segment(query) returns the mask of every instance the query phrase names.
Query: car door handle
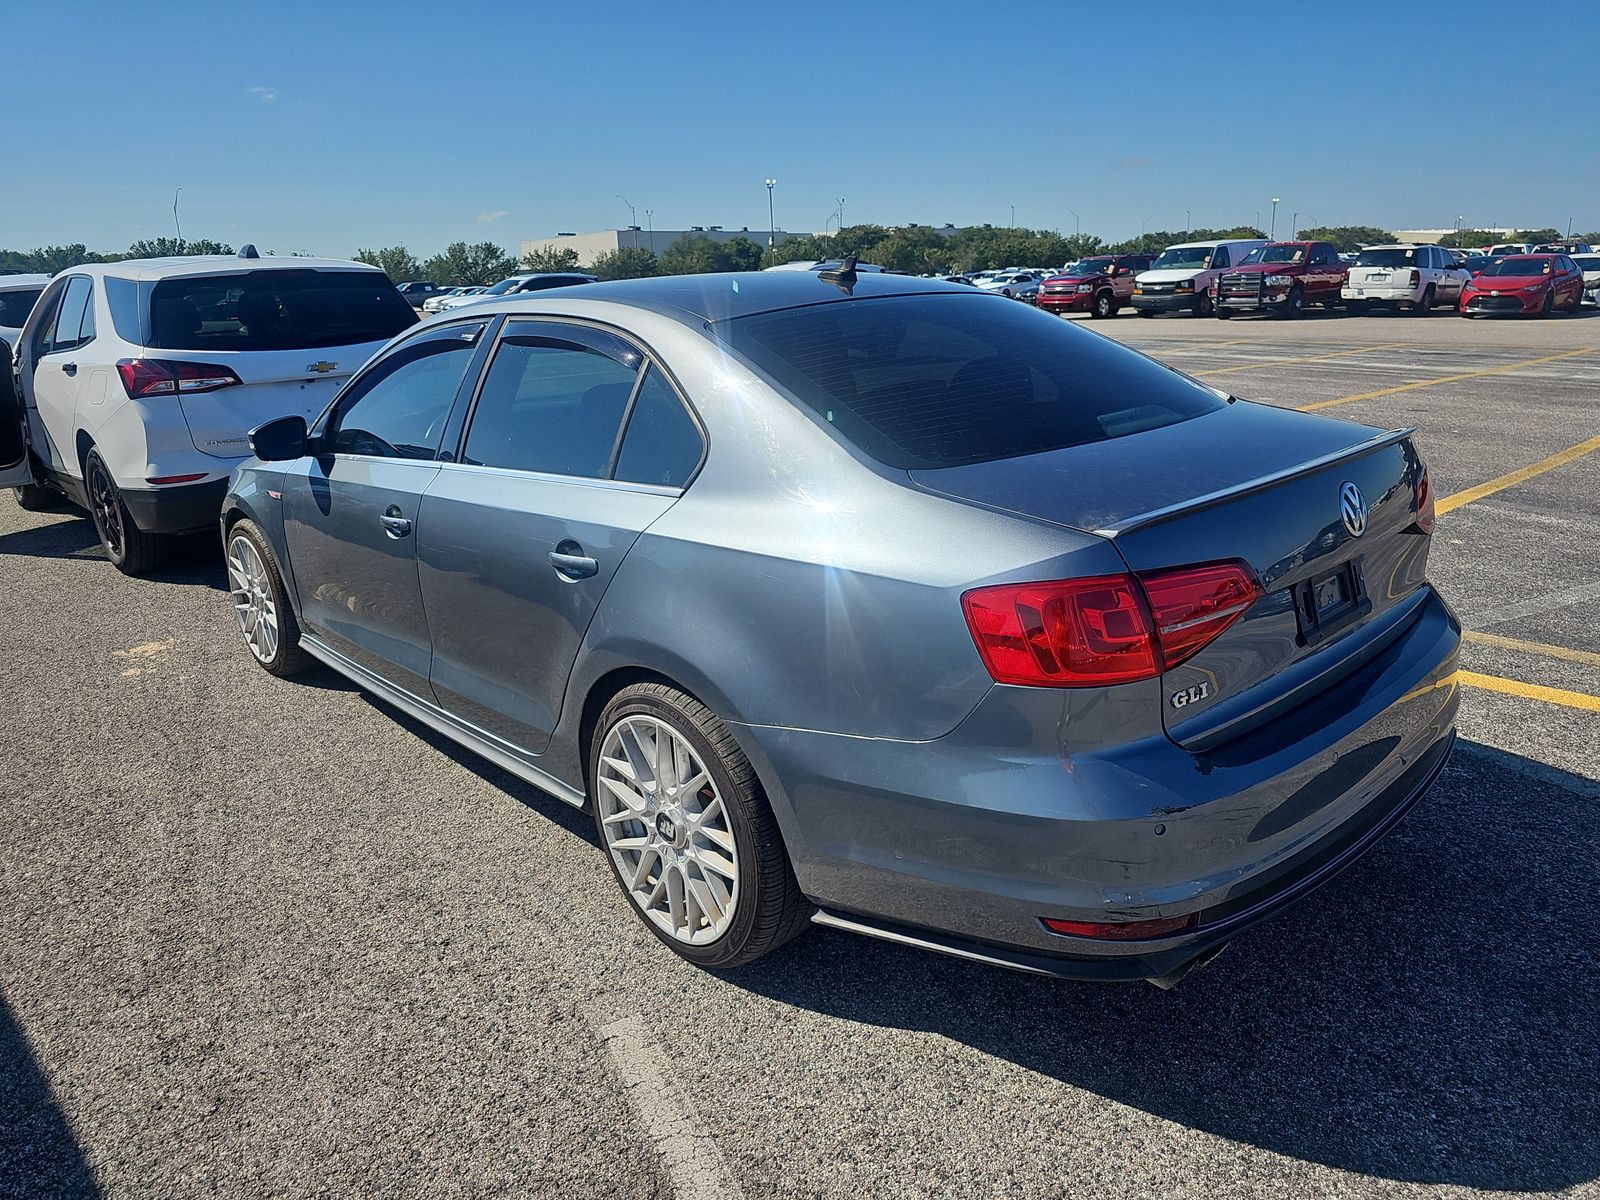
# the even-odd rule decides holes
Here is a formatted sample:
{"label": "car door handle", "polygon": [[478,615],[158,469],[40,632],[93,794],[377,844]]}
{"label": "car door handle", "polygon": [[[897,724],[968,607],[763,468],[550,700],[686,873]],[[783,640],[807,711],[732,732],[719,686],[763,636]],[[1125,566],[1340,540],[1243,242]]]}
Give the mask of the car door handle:
{"label": "car door handle", "polygon": [[384,528],[386,535],[395,540],[409,535],[412,530],[412,521],[402,515],[398,507],[392,505],[380,516],[380,521]]}
{"label": "car door handle", "polygon": [[70,377],[75,376],[78,368],[76,363],[69,362],[61,364],[61,369],[64,374]]}
{"label": "car door handle", "polygon": [[548,559],[557,574],[570,581],[574,581],[595,576],[598,572],[599,566],[596,560],[582,553],[582,547],[575,542],[565,541],[548,554]]}

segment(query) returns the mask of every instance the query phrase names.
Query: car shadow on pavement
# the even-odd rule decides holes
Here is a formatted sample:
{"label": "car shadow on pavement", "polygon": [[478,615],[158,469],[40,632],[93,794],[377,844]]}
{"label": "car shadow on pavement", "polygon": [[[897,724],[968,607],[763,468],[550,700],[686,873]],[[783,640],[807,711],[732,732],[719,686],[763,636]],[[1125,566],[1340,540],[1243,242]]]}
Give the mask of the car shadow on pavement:
{"label": "car shadow on pavement", "polygon": [[1484,747],[1464,747],[1437,787],[1385,841],[1307,901],[1235,942],[1216,962],[1165,993],[1152,987],[1078,984],[1004,972],[845,934],[819,931],[724,978],[753,992],[852,1022],[933,1032],[1179,1124],[1302,1160],[1393,1180],[1515,1190],[1568,1188],[1600,1177],[1600,940],[1593,935],[1595,896],[1600,893],[1600,837],[1593,816],[1600,785]]}
{"label": "car shadow on pavement", "polygon": [[36,1200],[47,1197],[90,1200],[100,1194],[73,1133],[8,1006],[0,998],[0,1197]]}
{"label": "car shadow on pavement", "polygon": [[[105,560],[93,521],[85,514],[67,510],[57,515],[65,519],[51,520],[0,536],[0,556],[9,555],[51,559]],[[205,531],[174,537],[170,557],[165,565],[150,576],[154,581],[226,590],[226,573],[218,536]],[[115,570],[107,563],[105,570]]]}

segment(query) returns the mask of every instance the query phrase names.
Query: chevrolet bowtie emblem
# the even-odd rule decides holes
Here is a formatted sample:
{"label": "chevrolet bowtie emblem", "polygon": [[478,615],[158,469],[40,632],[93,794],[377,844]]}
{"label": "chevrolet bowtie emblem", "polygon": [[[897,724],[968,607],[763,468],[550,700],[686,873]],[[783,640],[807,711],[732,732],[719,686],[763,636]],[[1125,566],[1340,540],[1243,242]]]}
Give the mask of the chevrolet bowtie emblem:
{"label": "chevrolet bowtie emblem", "polygon": [[309,364],[306,369],[309,372],[320,374],[325,374],[334,371],[337,367],[338,363],[327,361],[320,361]]}

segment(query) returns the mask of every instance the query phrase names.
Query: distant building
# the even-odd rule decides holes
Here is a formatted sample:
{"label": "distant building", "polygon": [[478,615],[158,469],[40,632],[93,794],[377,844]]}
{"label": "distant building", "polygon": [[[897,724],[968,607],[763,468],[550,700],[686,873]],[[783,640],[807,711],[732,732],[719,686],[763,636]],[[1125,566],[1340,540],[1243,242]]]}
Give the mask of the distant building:
{"label": "distant building", "polygon": [[[1439,242],[1443,237],[1456,233],[1454,226],[1440,229],[1427,229],[1397,230],[1393,231],[1397,243],[1433,244]],[[1518,230],[1514,228],[1485,228],[1480,231],[1493,234],[1495,240],[1509,239]]]}
{"label": "distant building", "polygon": [[[766,249],[770,230],[745,228],[731,229],[715,226],[681,230],[629,228],[587,233],[559,233],[553,237],[521,241],[520,251],[523,256],[540,251],[568,249],[577,251],[579,266],[590,266],[599,255],[633,247],[646,248],[659,255],[676,240],[686,235],[703,236],[715,242],[724,243],[742,237]],[[780,244],[789,237],[813,236],[781,230],[775,231],[776,242]]]}

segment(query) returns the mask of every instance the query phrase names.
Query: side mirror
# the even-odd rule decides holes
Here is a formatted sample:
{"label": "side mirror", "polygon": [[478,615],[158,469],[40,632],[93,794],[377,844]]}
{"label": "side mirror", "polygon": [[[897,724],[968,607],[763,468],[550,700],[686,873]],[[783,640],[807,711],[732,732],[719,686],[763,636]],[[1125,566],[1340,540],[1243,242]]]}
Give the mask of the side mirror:
{"label": "side mirror", "polygon": [[309,443],[307,423],[302,416],[293,415],[276,419],[260,426],[250,432],[249,441],[252,451],[257,458],[267,462],[290,461],[303,457],[308,453]]}

